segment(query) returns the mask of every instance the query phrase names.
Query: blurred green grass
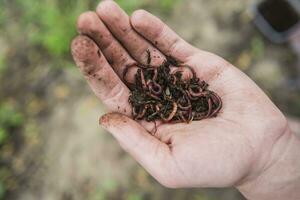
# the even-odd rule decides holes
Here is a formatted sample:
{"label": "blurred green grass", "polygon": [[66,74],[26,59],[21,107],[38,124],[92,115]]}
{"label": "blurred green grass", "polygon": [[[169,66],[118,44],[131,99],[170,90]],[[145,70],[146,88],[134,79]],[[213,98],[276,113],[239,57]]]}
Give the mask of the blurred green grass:
{"label": "blurred green grass", "polygon": [[[63,0],[47,0],[43,1],[27,0],[14,0],[16,1],[3,0],[0,5],[1,12],[0,17],[0,28],[8,30],[7,35],[11,32],[18,33],[18,32],[25,36],[26,42],[31,47],[37,46],[41,47],[54,59],[68,59],[70,41],[76,34],[75,24],[77,16],[85,10],[94,10],[99,1],[93,0],[75,0],[71,1]],[[179,0],[153,0],[155,1],[147,0],[115,0],[126,12],[130,14],[136,9],[154,7],[162,13],[168,13]],[[17,24],[17,27],[12,25]]]}
{"label": "blurred green grass", "polygon": [[9,136],[9,131],[14,128],[21,126],[24,120],[22,114],[15,109],[13,105],[7,102],[5,103],[0,105],[0,145],[2,145],[6,140]]}

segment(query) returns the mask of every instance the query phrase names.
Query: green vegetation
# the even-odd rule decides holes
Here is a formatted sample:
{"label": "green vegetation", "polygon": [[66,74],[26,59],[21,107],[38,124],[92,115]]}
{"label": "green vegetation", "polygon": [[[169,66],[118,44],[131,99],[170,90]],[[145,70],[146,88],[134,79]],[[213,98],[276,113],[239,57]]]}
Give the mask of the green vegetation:
{"label": "green vegetation", "polygon": [[[13,104],[8,101],[1,104],[1,101],[0,104],[0,161],[4,159],[3,156],[4,152],[2,150],[3,146],[7,145],[8,147],[13,137],[13,135],[12,135],[14,131],[22,126],[24,119],[22,114],[18,111],[16,109]],[[5,193],[6,189],[6,184],[5,186],[6,179],[9,174],[10,173],[6,171],[4,166],[3,165],[0,169],[1,173],[0,174],[0,199],[4,198]]]}
{"label": "green vegetation", "polygon": [[75,26],[75,21],[77,16],[83,11],[88,9],[96,4],[95,1],[88,1],[76,0],[72,1],[60,0],[62,1],[57,0],[53,1],[53,0],[38,1],[30,0],[27,1],[19,0],[12,6],[17,6],[18,10],[18,13],[22,13],[19,17],[20,22],[19,24],[27,34],[29,45],[39,46],[43,47],[50,55],[57,59],[57,58],[64,59],[69,52],[69,45],[72,38],[76,33]]}
{"label": "green vegetation", "polygon": [[[13,29],[15,32],[17,28],[20,33],[25,33],[26,41],[30,47],[41,47],[55,60],[60,60],[69,59],[69,46],[72,39],[76,34],[75,24],[77,16],[82,12],[86,10],[94,10],[99,1],[95,0],[76,0],[72,1],[62,0],[47,0],[43,1],[27,0],[17,0],[13,2],[6,0],[0,4],[1,13],[0,14],[0,26],[11,26],[6,19],[15,19],[18,23],[18,27]],[[145,0],[117,0],[121,7],[125,9],[128,13],[132,13],[135,9],[142,8],[149,8],[156,7],[162,13],[166,13],[171,10],[175,3],[180,0],[171,1],[173,0],[157,0],[153,1]]]}
{"label": "green vegetation", "polygon": [[4,143],[9,136],[9,131],[15,128],[17,128],[21,126],[23,122],[23,115],[14,108],[13,105],[7,102],[0,104],[0,146]]}
{"label": "green vegetation", "polygon": [[263,39],[261,37],[255,36],[257,37],[253,37],[251,41],[250,46],[251,53],[254,58],[258,59],[262,58],[265,52],[265,45]]}

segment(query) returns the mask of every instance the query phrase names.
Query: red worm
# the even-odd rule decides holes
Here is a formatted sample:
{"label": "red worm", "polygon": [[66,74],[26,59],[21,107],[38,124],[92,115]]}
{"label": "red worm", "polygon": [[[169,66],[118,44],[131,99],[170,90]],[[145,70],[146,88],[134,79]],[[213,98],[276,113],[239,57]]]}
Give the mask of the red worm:
{"label": "red worm", "polygon": [[208,98],[208,108],[207,115],[204,117],[207,118],[211,116],[212,108],[212,102],[211,98]]}
{"label": "red worm", "polygon": [[130,68],[138,66],[137,65],[137,63],[131,63],[133,64],[126,65],[124,69],[123,73],[122,77],[123,76],[122,78],[126,85],[131,86],[135,85],[134,84],[127,81],[126,76]]}
{"label": "red worm", "polygon": [[180,65],[177,67],[188,68],[192,74],[193,78],[191,79],[196,79],[196,74],[195,70],[191,67],[187,65]]}
{"label": "red worm", "polygon": [[184,69],[177,68],[170,74],[175,75],[177,72],[181,72],[182,74],[183,70]]}
{"label": "red worm", "polygon": [[136,110],[137,108],[137,107],[133,107],[132,112],[133,117],[135,120],[138,114]]}
{"label": "red worm", "polygon": [[163,120],[163,121],[168,122],[174,117],[177,111],[178,106],[177,105],[174,101],[173,104],[173,108],[171,112],[168,117],[163,116],[162,112],[160,115]]}
{"label": "red worm", "polygon": [[161,101],[161,98],[157,96],[156,95],[149,92],[146,93],[146,94],[156,100]]}
{"label": "red worm", "polygon": [[158,79],[157,78],[158,73],[156,68],[153,70],[154,74],[152,79],[154,82]]}
{"label": "red worm", "polygon": [[191,123],[193,121],[193,117],[194,117],[192,113],[192,110],[190,108],[189,112],[188,121],[186,122]]}
{"label": "red worm", "polygon": [[219,111],[222,107],[222,101],[220,97],[215,93],[211,91],[211,98],[214,104],[217,105],[217,109],[216,107],[215,109],[211,114],[211,116],[215,116]]}
{"label": "red worm", "polygon": [[144,73],[142,69],[141,72],[141,78],[142,86],[144,90],[147,90],[147,85],[145,79]]}
{"label": "red worm", "polygon": [[149,90],[155,94],[156,95],[160,95],[162,93],[162,89],[160,85],[153,81],[148,84]]}
{"label": "red worm", "polygon": [[160,111],[160,107],[162,107],[162,104],[158,103],[160,104],[155,105],[155,108],[158,113]]}
{"label": "red worm", "polygon": [[157,125],[155,120],[153,121],[154,123],[154,131],[151,131],[151,134],[154,135],[155,135],[155,134],[157,131]]}
{"label": "red worm", "polygon": [[193,100],[197,100],[198,98],[199,97],[192,96],[188,90],[186,90],[186,93],[189,98],[189,99]]}
{"label": "red worm", "polygon": [[188,90],[190,94],[190,95],[194,97],[202,97],[208,95],[208,92],[207,91],[203,91],[201,88],[196,88],[200,90],[197,92],[193,91],[193,90],[190,86]]}
{"label": "red worm", "polygon": [[206,113],[204,112],[199,113],[193,112],[193,119],[196,120],[201,120],[205,118],[206,118]]}
{"label": "red worm", "polygon": [[142,119],[144,117],[149,105],[145,105],[145,108],[144,106],[141,112],[139,112],[139,113],[136,117],[136,119]]}
{"label": "red worm", "polygon": [[181,98],[185,100],[187,105],[185,105],[185,106],[180,103],[180,100],[178,101],[177,102],[179,108],[183,110],[189,110],[192,106],[191,107],[191,102],[189,98],[188,99],[186,95],[185,95]]}
{"label": "red worm", "polygon": [[183,122],[187,123],[187,120],[184,116],[182,111],[180,111],[179,114],[179,116]]}
{"label": "red worm", "polygon": [[171,82],[174,86],[175,85],[177,81],[177,77],[173,74],[171,76]]}

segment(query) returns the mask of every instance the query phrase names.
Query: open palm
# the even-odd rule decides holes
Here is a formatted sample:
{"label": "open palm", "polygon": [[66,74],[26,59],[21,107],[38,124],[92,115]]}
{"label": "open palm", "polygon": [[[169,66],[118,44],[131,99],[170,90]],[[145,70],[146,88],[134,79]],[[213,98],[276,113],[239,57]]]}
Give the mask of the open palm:
{"label": "open palm", "polygon": [[[169,187],[213,187],[236,186],[255,177],[272,165],[273,146],[285,132],[287,125],[285,118],[264,93],[243,73],[223,59],[213,54],[195,48],[184,41],[160,20],[146,11],[138,10],[129,18],[125,12],[113,1],[102,1],[95,12],[85,12],[79,17],[77,26],[80,34],[72,41],[72,52],[74,59],[84,74],[94,92],[108,108],[112,112],[103,116],[99,122],[114,135],[124,149],[130,153],[143,167],[161,183]],[[206,81],[209,85],[209,89],[216,92],[222,98],[223,107],[217,117],[193,122],[189,124],[182,123],[174,124],[160,124],[155,135],[148,134],[153,125],[144,121],[135,121],[131,119],[131,107],[128,102],[130,92],[127,86],[122,82],[122,74],[127,65],[137,62],[147,64],[147,51],[151,51],[151,65],[159,65],[164,61],[166,56],[171,56],[184,63],[194,68],[199,78]]]}

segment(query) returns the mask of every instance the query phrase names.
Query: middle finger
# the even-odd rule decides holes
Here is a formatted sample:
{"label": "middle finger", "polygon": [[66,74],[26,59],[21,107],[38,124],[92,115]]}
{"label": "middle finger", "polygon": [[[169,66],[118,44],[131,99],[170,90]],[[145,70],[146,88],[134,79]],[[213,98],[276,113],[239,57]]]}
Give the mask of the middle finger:
{"label": "middle finger", "polygon": [[96,12],[104,23],[108,28],[113,35],[117,38],[128,51],[131,56],[137,61],[143,64],[148,64],[148,55],[147,51],[149,51],[151,56],[151,60],[150,64],[156,66],[160,65],[165,59],[165,56],[156,48],[135,31],[131,26],[129,16],[113,1],[102,1],[98,6]]}
{"label": "middle finger", "polygon": [[[79,33],[82,34],[87,35],[94,40],[105,56],[107,60],[113,69],[120,78],[123,79],[123,73],[126,66],[132,66],[136,61],[131,57],[127,51],[119,42],[110,32],[95,12],[89,11],[82,13],[79,17],[77,21],[77,28]],[[130,71],[132,76],[125,78],[132,83],[134,75],[133,75],[136,70],[136,67],[132,67]]]}

